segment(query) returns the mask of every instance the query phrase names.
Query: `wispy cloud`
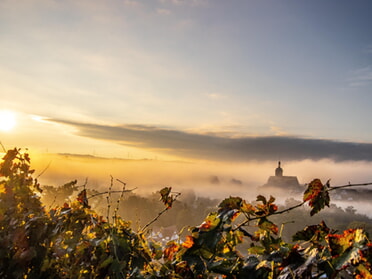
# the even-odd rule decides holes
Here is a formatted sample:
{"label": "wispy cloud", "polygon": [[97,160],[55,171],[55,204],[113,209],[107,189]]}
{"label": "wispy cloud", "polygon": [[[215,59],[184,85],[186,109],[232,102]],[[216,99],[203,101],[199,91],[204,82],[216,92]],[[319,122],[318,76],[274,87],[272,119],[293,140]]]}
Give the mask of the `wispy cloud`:
{"label": "wispy cloud", "polygon": [[206,94],[208,98],[216,100],[223,99],[227,98],[226,97],[226,96],[221,94],[215,93],[210,93]]}
{"label": "wispy cloud", "polygon": [[124,4],[128,6],[134,7],[138,7],[142,5],[139,1],[129,0],[124,0]]}
{"label": "wispy cloud", "polygon": [[367,86],[372,84],[372,67],[370,66],[368,66],[357,70],[353,72],[352,76],[349,81],[351,82],[349,83],[351,87],[362,87]]}
{"label": "wispy cloud", "polygon": [[372,54],[372,44],[370,45],[368,45],[366,49],[366,53]]}
{"label": "wispy cloud", "polygon": [[156,8],[156,13],[160,15],[170,15],[171,13],[172,12],[168,9],[164,9],[158,8],[157,10]]}
{"label": "wispy cloud", "polygon": [[270,130],[277,136],[285,136],[289,134],[287,133],[286,132],[282,130],[282,128],[274,125],[270,127]]}
{"label": "wispy cloud", "polygon": [[160,3],[165,4],[170,4],[180,6],[182,5],[195,6],[205,5],[208,1],[206,0],[159,0]]}
{"label": "wispy cloud", "polygon": [[318,160],[327,158],[336,161],[345,161],[349,160],[364,161],[372,161],[372,143],[365,143],[345,142],[321,139],[309,139],[286,136],[258,137],[246,137],[234,138],[209,135],[205,135],[142,125],[133,125],[111,126],[84,123],[54,119],[48,119],[50,121],[75,127],[79,136],[115,142],[119,144],[154,150],[184,157],[211,160],[236,161],[269,160],[275,160],[279,158],[286,161],[307,159]]}

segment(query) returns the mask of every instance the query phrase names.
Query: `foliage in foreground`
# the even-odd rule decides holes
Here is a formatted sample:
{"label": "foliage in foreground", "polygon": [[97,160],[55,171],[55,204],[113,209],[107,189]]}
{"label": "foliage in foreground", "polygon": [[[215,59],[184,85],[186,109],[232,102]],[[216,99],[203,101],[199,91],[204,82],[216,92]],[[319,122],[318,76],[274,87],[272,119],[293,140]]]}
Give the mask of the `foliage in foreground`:
{"label": "foliage in foreground", "polygon": [[[164,247],[147,236],[148,226],[136,232],[131,229],[129,223],[113,213],[112,221],[105,219],[90,208],[85,189],[81,190],[75,202],[47,210],[40,201],[40,187],[30,168],[30,158],[18,149],[8,150],[0,166],[0,278],[281,278],[371,278],[372,246],[363,229],[350,229],[337,234],[323,222],[307,227],[293,235],[293,243],[284,243],[279,232],[279,227],[270,220],[270,216],[286,212],[306,203],[311,207],[310,215],[314,215],[330,204],[328,192],[333,189],[328,183],[322,184],[318,178],[309,183],[302,204],[278,212],[274,197],[267,198],[258,195],[256,203],[249,203],[238,197],[230,197],[221,202],[217,212],[210,213],[202,224],[193,228],[183,241],[170,241]],[[169,187],[160,190],[161,198],[165,205],[164,212],[170,208],[176,197]],[[243,256],[237,248],[242,242],[249,242],[249,248]]]}

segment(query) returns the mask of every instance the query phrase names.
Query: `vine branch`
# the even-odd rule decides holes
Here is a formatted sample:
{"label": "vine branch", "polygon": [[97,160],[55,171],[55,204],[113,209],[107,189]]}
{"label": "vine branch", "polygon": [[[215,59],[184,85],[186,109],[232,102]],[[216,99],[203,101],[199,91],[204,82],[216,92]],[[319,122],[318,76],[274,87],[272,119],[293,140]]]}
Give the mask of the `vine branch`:
{"label": "vine branch", "polygon": [[328,191],[330,191],[344,188],[348,188],[360,186],[367,186],[372,185],[372,182],[369,182],[367,183],[350,184],[349,182],[349,184],[338,186],[333,186],[329,187]]}
{"label": "vine branch", "polygon": [[[157,221],[160,217],[161,216],[167,211],[172,208],[170,207],[172,206],[169,206],[167,207],[160,212],[159,212],[157,216],[148,223],[143,227],[142,231],[146,231],[147,228],[152,224]],[[177,200],[178,196],[182,195],[181,194],[181,193],[176,192],[174,197],[172,197],[172,203]]]}
{"label": "vine branch", "polygon": [[88,201],[91,198],[101,195],[107,194],[110,193],[120,193],[131,192],[136,189],[137,189],[137,187],[132,189],[127,190],[123,190],[109,191],[102,192],[95,194],[94,194],[89,197],[88,196]]}
{"label": "vine branch", "polygon": [[[303,206],[306,202],[307,201],[304,201],[300,203],[288,208],[263,216],[258,216],[251,218],[247,217],[247,220],[244,221],[238,225],[232,230],[234,231],[238,230],[242,227],[249,223],[251,221],[257,220],[264,217],[268,217],[269,216],[282,214]],[[326,189],[328,192],[339,189],[356,187],[361,186],[367,186],[372,185],[372,182],[367,182],[369,183],[360,183],[352,184],[350,183],[345,185],[335,186],[331,186]]]}
{"label": "vine branch", "polygon": [[288,208],[278,211],[277,211],[273,213],[262,216],[258,216],[251,218],[247,218],[247,220],[246,220],[238,225],[238,226],[233,229],[233,231],[239,230],[242,226],[244,226],[251,221],[257,220],[261,218],[267,217],[269,216],[282,214],[286,212],[288,212],[302,206],[307,202],[304,201],[300,203]]}

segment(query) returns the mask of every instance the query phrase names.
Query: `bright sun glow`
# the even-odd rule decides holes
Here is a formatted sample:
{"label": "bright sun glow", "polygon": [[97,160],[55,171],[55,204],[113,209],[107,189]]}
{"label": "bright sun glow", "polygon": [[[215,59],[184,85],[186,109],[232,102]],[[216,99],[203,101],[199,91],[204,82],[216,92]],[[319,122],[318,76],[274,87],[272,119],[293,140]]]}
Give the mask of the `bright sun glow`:
{"label": "bright sun glow", "polygon": [[0,110],[0,130],[3,131],[9,131],[13,129],[16,124],[16,120],[15,113],[5,110]]}

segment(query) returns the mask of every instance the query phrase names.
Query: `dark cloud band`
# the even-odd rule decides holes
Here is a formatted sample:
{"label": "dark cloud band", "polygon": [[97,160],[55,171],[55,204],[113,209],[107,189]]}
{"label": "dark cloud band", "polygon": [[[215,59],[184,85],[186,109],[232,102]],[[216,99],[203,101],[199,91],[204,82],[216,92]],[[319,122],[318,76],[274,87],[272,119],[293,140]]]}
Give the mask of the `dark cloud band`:
{"label": "dark cloud band", "polygon": [[311,139],[292,137],[251,137],[231,138],[207,135],[187,133],[181,131],[164,129],[155,127],[139,125],[107,126],[103,125],[89,124],[63,120],[49,119],[51,121],[72,126],[78,129],[77,133],[81,136],[97,139],[112,141],[120,144],[155,150],[185,157],[194,158],[215,160],[238,161],[263,160],[298,160],[309,159],[316,160],[328,158],[337,161],[355,160],[360,161],[372,161],[372,143],[362,143],[344,142],[320,139]]}

